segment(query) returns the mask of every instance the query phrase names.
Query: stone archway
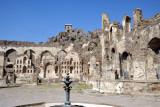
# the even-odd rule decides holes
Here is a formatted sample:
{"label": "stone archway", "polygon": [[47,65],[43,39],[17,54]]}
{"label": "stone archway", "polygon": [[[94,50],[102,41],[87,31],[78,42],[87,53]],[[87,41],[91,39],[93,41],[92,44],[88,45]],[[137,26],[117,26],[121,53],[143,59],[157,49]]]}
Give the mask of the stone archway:
{"label": "stone archway", "polygon": [[129,53],[128,53],[125,51],[123,52],[121,58],[122,56],[122,60],[126,60],[129,55]]}
{"label": "stone archway", "polygon": [[54,69],[53,65],[49,62],[45,65],[44,73],[43,77],[46,78],[53,78],[53,73]]}
{"label": "stone archway", "polygon": [[26,66],[23,66],[23,73],[26,73]]}
{"label": "stone archway", "polygon": [[73,58],[70,58],[70,66],[72,64]]}
{"label": "stone archway", "polygon": [[51,71],[47,69],[49,68],[48,67],[50,66],[50,63],[47,63],[45,66],[44,74],[44,78],[48,77],[45,75]]}
{"label": "stone archway", "polygon": [[148,42],[148,47],[152,49],[156,54],[158,54],[160,50],[160,39],[155,37],[156,38],[151,39],[149,43]]}
{"label": "stone archway", "polygon": [[27,59],[25,56],[23,59],[23,64],[25,64]]}
{"label": "stone archway", "polygon": [[119,64],[120,70],[120,76],[125,76],[123,77],[128,78],[129,66],[130,65],[128,57],[132,55],[128,52],[124,51],[121,55],[119,52],[119,58],[120,64],[119,62],[120,66]]}
{"label": "stone archway", "polygon": [[64,59],[67,54],[67,52],[63,50],[62,50],[57,53],[60,63],[61,61],[62,63]]}
{"label": "stone archway", "polygon": [[7,58],[7,62],[14,62],[17,56],[17,51],[13,49],[8,49],[10,50],[7,50],[5,55]]}
{"label": "stone archway", "polygon": [[58,73],[58,66],[56,66],[55,69],[55,73]]}
{"label": "stone archway", "polygon": [[70,69],[70,73],[74,72],[73,71],[73,66],[71,66]]}
{"label": "stone archway", "polygon": [[26,54],[29,58],[30,60],[31,58],[32,64],[35,64],[35,55],[36,53],[31,49],[27,50],[23,53]]}

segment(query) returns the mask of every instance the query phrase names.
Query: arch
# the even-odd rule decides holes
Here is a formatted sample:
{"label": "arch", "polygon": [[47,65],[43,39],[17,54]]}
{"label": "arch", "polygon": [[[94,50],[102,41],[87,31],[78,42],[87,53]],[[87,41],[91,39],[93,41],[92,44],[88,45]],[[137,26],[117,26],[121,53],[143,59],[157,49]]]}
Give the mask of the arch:
{"label": "arch", "polygon": [[74,61],[78,61],[79,63],[80,58],[78,54],[78,53],[70,51],[66,56],[65,59],[71,60],[69,59],[72,58],[74,59]]}
{"label": "arch", "polygon": [[45,66],[43,76],[45,78],[53,78],[53,74],[54,68],[52,63],[50,62],[46,63]]}
{"label": "arch", "polygon": [[103,13],[102,16],[102,29],[108,30],[110,21],[109,16],[105,13]]}
{"label": "arch", "polygon": [[55,73],[58,73],[58,66],[56,66],[55,69]]}
{"label": "arch", "polygon": [[59,54],[61,52],[68,53],[64,50],[61,50],[57,53]]}
{"label": "arch", "polygon": [[31,50],[33,49],[29,49],[25,51],[24,54],[28,55],[29,59],[31,59],[31,60],[34,65],[35,61],[35,53],[36,55],[35,51]]}
{"label": "arch", "polygon": [[112,25],[110,28],[110,32],[112,32]]}
{"label": "arch", "polygon": [[68,53],[64,50],[62,50],[57,53],[60,63],[61,62],[62,62],[64,58],[67,54]]}
{"label": "arch", "polygon": [[23,64],[25,64],[27,59],[26,56],[23,58]]}
{"label": "arch", "polygon": [[70,58],[70,66],[72,64],[73,58]]}
{"label": "arch", "polygon": [[26,66],[23,66],[23,73],[26,73]]}
{"label": "arch", "polygon": [[124,31],[122,32],[127,33],[131,31],[131,18],[129,16],[125,15],[124,19],[125,17],[125,25],[122,26],[126,28],[123,28]]}
{"label": "arch", "polygon": [[44,78],[46,78],[47,68],[51,63],[49,61],[45,66],[44,74]]}
{"label": "arch", "polygon": [[159,53],[160,49],[160,39],[155,37],[156,38],[153,38],[149,41],[148,46],[150,48],[157,54]]}
{"label": "arch", "polygon": [[16,59],[17,55],[17,51],[14,49],[11,49],[7,50],[5,55],[7,58],[7,62],[14,62]]}
{"label": "arch", "polygon": [[117,70],[115,72],[115,79],[119,79],[119,76]]}
{"label": "arch", "polygon": [[17,60],[17,64],[19,64],[19,60]]}
{"label": "arch", "polygon": [[126,60],[129,54],[125,51],[122,53],[122,60]]}
{"label": "arch", "polygon": [[73,70],[73,66],[71,66],[70,68],[70,72],[71,74]]}
{"label": "arch", "polygon": [[109,30],[110,31],[109,40],[110,41],[112,41],[112,25]]}
{"label": "arch", "polygon": [[115,53],[115,49],[113,47],[111,51],[113,52],[111,53]]}
{"label": "arch", "polygon": [[35,51],[31,50],[33,49],[29,49],[24,52],[24,54],[27,54],[27,51],[28,51],[35,54]]}
{"label": "arch", "polygon": [[126,22],[129,22],[127,23],[131,22],[131,18],[128,16],[126,16]]}
{"label": "arch", "polygon": [[46,62],[49,62],[51,60],[55,60],[54,56],[52,55],[50,51],[45,51],[41,53],[40,57],[40,61],[49,60]]}
{"label": "arch", "polygon": [[41,57],[46,54],[51,54],[49,55],[53,56],[50,51],[46,50],[41,53]]}

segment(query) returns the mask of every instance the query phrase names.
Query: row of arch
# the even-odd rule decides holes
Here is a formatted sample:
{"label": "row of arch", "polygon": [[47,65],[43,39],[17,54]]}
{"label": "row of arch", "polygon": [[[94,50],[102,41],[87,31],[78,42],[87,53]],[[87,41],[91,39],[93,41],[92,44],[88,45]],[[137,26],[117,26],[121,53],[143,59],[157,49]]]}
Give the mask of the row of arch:
{"label": "row of arch", "polygon": [[[12,49],[10,49],[5,52],[5,56],[7,58],[7,62],[14,62],[18,55],[18,54],[17,50],[12,48]],[[28,51],[30,51],[30,56],[29,57],[30,57],[30,59],[34,59],[35,60],[35,56],[34,56],[36,54],[35,51],[33,51],[32,49],[29,49],[25,51],[24,54],[28,54]],[[40,57],[42,57],[45,53],[48,53],[53,56],[52,53],[50,51],[46,50],[40,53]],[[65,50],[62,50],[58,52],[58,55],[60,52],[63,52],[64,53],[64,56],[68,53]],[[25,59],[24,59],[25,60]],[[57,60],[58,60],[58,59]],[[25,62],[25,61],[24,61]]]}
{"label": "row of arch", "polygon": [[19,59],[17,59],[16,63],[18,64],[22,64],[22,61],[23,59],[23,64],[30,63],[30,61],[27,62],[27,57],[26,56],[21,60]]}
{"label": "row of arch", "polygon": [[27,70],[27,67],[25,66],[24,65],[22,70],[15,70],[15,73],[33,73],[34,70],[30,69],[32,70]]}
{"label": "row of arch", "polygon": [[[154,38],[153,38],[149,41],[148,46],[149,47],[156,53],[160,53],[158,52],[160,49],[160,39],[156,37]],[[13,53],[17,56],[18,55],[16,50],[14,49],[10,49],[6,51],[5,57],[7,57],[12,53]],[[30,50],[32,54],[33,53],[36,54],[34,53],[36,52],[31,49],[29,49],[25,51],[24,54],[27,54],[27,51]],[[41,57],[44,53],[48,52],[52,55],[50,51],[46,50],[42,52],[41,55]],[[58,52],[58,53],[62,52],[67,53],[65,50],[62,50]],[[113,51],[114,51],[114,50],[113,49]],[[11,61],[10,60],[10,62],[11,62]]]}

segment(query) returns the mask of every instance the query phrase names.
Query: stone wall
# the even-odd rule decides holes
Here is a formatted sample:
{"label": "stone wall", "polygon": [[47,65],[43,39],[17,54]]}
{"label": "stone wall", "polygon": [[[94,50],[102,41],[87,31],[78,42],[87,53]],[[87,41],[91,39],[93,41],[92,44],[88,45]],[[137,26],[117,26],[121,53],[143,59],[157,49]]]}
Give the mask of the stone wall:
{"label": "stone wall", "polygon": [[0,79],[2,79],[3,75],[3,71],[4,59],[4,52],[0,52]]}
{"label": "stone wall", "polygon": [[48,80],[54,81],[58,81],[60,79],[64,79],[66,73],[70,73],[71,77],[76,80],[82,82],[90,83],[93,85],[93,89],[98,90],[103,92],[120,93],[139,92],[145,90],[145,92],[150,92],[146,90],[151,90],[151,88],[159,87],[158,83],[160,79],[160,12],[151,18],[143,19],[142,9],[134,9],[133,12],[133,26],[131,29],[131,18],[127,15],[122,16],[122,25],[120,25],[120,22],[110,22],[109,16],[105,13],[102,14],[102,30],[96,30],[92,32],[84,33],[84,30],[80,29],[72,29],[70,24],[64,32],[60,32],[56,37],[49,38],[45,43],[34,44],[33,42],[9,41],[0,40],[0,78],[9,78],[17,77],[15,82],[24,83],[29,83],[36,82],[37,78],[41,78],[43,82],[47,83]]}
{"label": "stone wall", "polygon": [[160,86],[159,82],[149,82],[133,81],[106,81],[96,80],[98,81],[93,81],[89,82],[93,85],[93,90],[99,91],[101,92],[114,93],[123,94],[121,93],[130,94],[136,94],[155,93],[160,91]]}

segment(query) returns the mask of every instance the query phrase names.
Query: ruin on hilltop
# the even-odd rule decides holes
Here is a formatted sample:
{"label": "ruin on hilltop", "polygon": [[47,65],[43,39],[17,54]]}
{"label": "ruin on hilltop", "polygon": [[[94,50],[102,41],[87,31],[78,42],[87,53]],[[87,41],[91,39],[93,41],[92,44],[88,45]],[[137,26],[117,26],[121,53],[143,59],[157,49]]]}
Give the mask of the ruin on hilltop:
{"label": "ruin on hilltop", "polygon": [[110,22],[109,16],[105,13],[102,14],[102,29],[93,31],[85,35],[84,30],[80,29],[73,29],[71,24],[65,24],[65,32],[61,32],[55,37],[50,38],[44,43],[36,44],[32,42],[12,41],[8,41],[0,40],[0,79],[6,83],[37,83],[37,77],[41,78],[41,83],[45,83],[49,80],[52,82],[57,82],[65,77],[66,73],[70,73],[71,78],[75,79],[78,82],[84,82],[87,84],[92,84],[94,89],[102,92],[117,93],[145,92],[160,91],[159,81],[160,79],[160,13],[153,16],[152,19],[143,19],[142,9],[137,8],[133,12],[133,26],[131,30],[131,19],[128,15],[124,15],[122,19],[122,27],[119,22]]}

